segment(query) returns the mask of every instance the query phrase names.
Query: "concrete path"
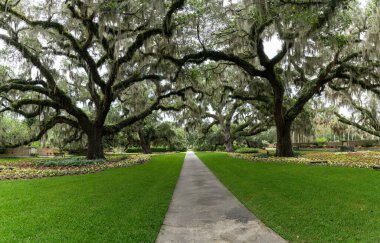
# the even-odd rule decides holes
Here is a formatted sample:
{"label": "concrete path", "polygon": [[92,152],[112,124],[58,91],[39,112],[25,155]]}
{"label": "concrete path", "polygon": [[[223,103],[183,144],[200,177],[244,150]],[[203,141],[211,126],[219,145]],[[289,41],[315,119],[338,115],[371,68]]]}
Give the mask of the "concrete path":
{"label": "concrete path", "polygon": [[248,242],[273,243],[286,241],[264,225],[231,194],[212,173],[197,157],[193,152],[187,152],[184,164],[168,211],[163,225],[157,239],[157,243],[176,242]]}

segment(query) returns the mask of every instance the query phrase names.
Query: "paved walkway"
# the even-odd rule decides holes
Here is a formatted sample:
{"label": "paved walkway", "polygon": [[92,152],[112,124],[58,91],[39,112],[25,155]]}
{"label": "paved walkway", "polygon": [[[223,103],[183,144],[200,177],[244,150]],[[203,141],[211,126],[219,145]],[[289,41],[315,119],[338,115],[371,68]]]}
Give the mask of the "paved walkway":
{"label": "paved walkway", "polygon": [[163,225],[157,239],[157,243],[176,242],[254,242],[267,243],[287,242],[264,225],[233,196],[198,158],[193,152],[187,152],[184,164],[168,211]]}

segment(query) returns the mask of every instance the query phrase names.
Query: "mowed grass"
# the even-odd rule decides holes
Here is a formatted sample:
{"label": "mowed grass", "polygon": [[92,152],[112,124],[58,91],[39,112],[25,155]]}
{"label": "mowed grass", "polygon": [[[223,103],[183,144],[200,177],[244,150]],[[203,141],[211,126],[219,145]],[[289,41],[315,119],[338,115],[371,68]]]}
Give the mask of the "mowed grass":
{"label": "mowed grass", "polygon": [[46,158],[30,157],[0,157],[0,166],[1,164],[10,163],[16,163],[31,162],[39,160],[47,159]]}
{"label": "mowed grass", "polygon": [[295,242],[380,242],[380,171],[375,171],[371,169],[362,169],[291,164],[277,164],[249,162],[244,160],[232,158],[224,153],[197,153],[200,159],[205,163],[233,194],[263,222],[286,239]]}
{"label": "mowed grass", "polygon": [[185,154],[176,154],[154,156],[148,163],[127,168],[112,169],[94,174],[19,181],[0,181],[0,242],[154,242],[156,238],[168,208],[180,171]]}

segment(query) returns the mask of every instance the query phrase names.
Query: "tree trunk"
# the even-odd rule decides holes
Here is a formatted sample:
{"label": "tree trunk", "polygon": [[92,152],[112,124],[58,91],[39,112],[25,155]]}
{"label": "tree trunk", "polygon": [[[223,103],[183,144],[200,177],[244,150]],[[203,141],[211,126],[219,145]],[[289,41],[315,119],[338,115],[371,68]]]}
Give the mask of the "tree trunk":
{"label": "tree trunk", "polygon": [[103,136],[102,131],[97,129],[93,129],[93,131],[88,134],[87,133],[88,139],[88,144],[87,155],[87,159],[92,160],[101,159],[105,159],[103,148]]}
{"label": "tree trunk", "polygon": [[290,157],[294,156],[293,151],[291,137],[291,128],[290,124],[283,123],[279,124],[276,123],[277,136],[276,155],[276,156],[283,157]]}
{"label": "tree trunk", "polygon": [[293,151],[291,137],[291,127],[292,121],[286,120],[284,116],[285,112],[284,110],[283,103],[284,89],[281,87],[274,90],[275,97],[274,102],[274,116],[277,134],[276,156],[283,157],[290,157],[294,156]]}
{"label": "tree trunk", "polygon": [[233,147],[233,139],[231,133],[231,128],[229,124],[227,124],[227,125],[223,127],[224,135],[224,141],[226,149],[226,152],[235,152],[234,148]]}
{"label": "tree trunk", "polygon": [[226,148],[226,152],[235,152],[234,148],[233,147],[233,143],[232,139],[228,139],[226,142],[226,146],[225,144]]}
{"label": "tree trunk", "polygon": [[147,140],[144,136],[144,135],[143,131],[138,131],[139,139],[139,143],[142,149],[144,154],[149,154],[153,153],[151,151],[150,142],[148,138]]}
{"label": "tree trunk", "polygon": [[142,149],[144,154],[149,154],[153,153],[151,151],[150,144],[148,143],[141,143],[140,141],[140,145]]}

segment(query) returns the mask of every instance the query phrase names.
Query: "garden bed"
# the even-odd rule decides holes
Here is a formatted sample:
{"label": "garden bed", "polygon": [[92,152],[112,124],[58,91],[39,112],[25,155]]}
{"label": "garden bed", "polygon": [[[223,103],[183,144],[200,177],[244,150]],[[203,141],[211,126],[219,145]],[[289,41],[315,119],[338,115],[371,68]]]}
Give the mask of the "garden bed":
{"label": "garden bed", "polygon": [[131,155],[127,157],[115,158],[108,160],[88,160],[80,158],[60,159],[54,159],[22,162],[18,163],[5,163],[0,166],[0,180],[7,180],[28,179],[49,177],[71,175],[85,174],[98,172],[106,169],[113,168],[127,167],[133,165],[145,163],[152,156],[146,155]]}
{"label": "garden bed", "polygon": [[311,164],[315,165],[336,166],[355,167],[360,168],[372,168],[375,166],[380,166],[380,152],[367,151],[349,152],[320,152],[312,151],[304,152],[306,151],[300,153],[297,157],[280,157],[268,156],[261,154],[249,154],[231,153],[230,156],[243,159],[250,160],[258,162],[267,162],[290,163]]}

